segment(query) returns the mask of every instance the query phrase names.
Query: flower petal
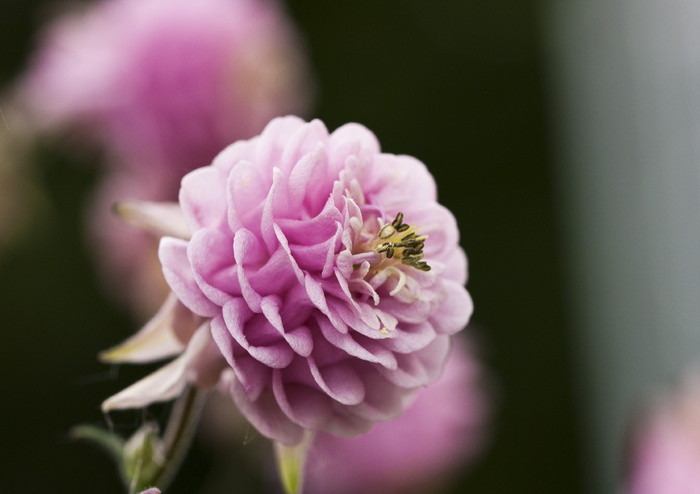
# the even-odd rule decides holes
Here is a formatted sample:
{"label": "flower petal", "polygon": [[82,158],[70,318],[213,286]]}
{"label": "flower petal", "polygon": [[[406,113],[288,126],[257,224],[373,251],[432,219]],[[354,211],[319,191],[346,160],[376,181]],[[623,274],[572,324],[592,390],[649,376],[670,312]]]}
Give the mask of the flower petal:
{"label": "flower petal", "polygon": [[248,310],[240,299],[235,299],[225,305],[223,309],[223,317],[228,330],[236,342],[258,361],[272,368],[282,368],[287,366],[292,360],[294,353],[289,345],[267,321],[263,316],[254,316],[248,320],[244,320],[244,315]]}
{"label": "flower petal", "polygon": [[236,231],[243,226],[250,229],[256,228],[260,225],[265,197],[267,196],[271,183],[271,173],[270,180],[261,180],[256,178],[261,171],[250,161],[241,161],[234,166],[226,182],[227,186],[226,195],[227,199],[228,221],[232,231]]}
{"label": "flower petal", "polygon": [[312,218],[323,206],[329,191],[323,191],[328,187],[327,170],[327,162],[325,154],[325,146],[319,142],[314,150],[300,158],[291,171],[287,185],[290,209],[298,210],[306,206],[306,210]]}
{"label": "flower petal", "polygon": [[332,398],[345,405],[354,405],[359,403],[363,400],[365,393],[365,389],[364,384],[351,364],[347,363],[339,363],[319,368],[311,355],[307,360],[312,374],[318,385]]}
{"label": "flower petal", "polygon": [[[337,331],[326,318],[321,317],[317,317],[317,322],[322,334],[327,341],[334,346],[346,352],[352,356],[368,362],[378,363],[389,369],[397,369],[397,364],[396,359],[392,352],[388,350],[383,346],[366,337],[364,344],[358,343],[353,335]],[[357,338],[364,338],[360,334]]]}
{"label": "flower petal", "polygon": [[222,306],[235,295],[241,295],[241,290],[237,278],[237,271],[234,262],[232,238],[214,229],[204,228],[195,232],[187,247],[187,257],[192,269],[193,277],[203,294],[217,306]]}
{"label": "flower petal", "polygon": [[187,239],[191,236],[183,214],[178,203],[163,202],[154,202],[133,200],[120,202],[114,205],[114,213],[127,223],[142,229],[153,233],[157,236],[172,236],[178,238]]}
{"label": "flower petal", "polygon": [[394,370],[389,370],[379,367],[378,370],[391,382],[400,387],[407,388],[415,388],[429,384],[439,376],[442,370],[442,366],[446,360],[450,347],[450,338],[442,335],[437,337],[426,347],[416,352],[405,354],[397,354],[398,369]]}
{"label": "flower petal", "polygon": [[188,241],[168,237],[164,237],[160,242],[158,255],[163,266],[163,273],[170,287],[182,303],[196,314],[206,317],[212,317],[220,312],[220,307],[209,300],[202,292],[195,280],[187,255]]}
{"label": "flower petal", "polygon": [[141,330],[121,344],[99,354],[100,361],[112,363],[122,362],[139,363],[148,362],[178,355],[185,349],[185,345],[178,338],[173,328],[173,319],[177,313],[178,299],[172,292],[159,311]]}
{"label": "flower petal", "polygon": [[319,143],[325,142],[328,137],[328,131],[322,121],[317,119],[297,128],[293,134],[286,139],[285,145],[279,161],[281,169],[287,178],[290,174],[292,169],[305,156],[317,150]]}
{"label": "flower petal", "polygon": [[265,436],[274,438],[281,443],[292,446],[299,443],[304,435],[304,429],[289,418],[281,409],[271,389],[267,388],[254,400],[252,400],[232,373],[225,373],[224,377],[229,383],[228,389],[241,413],[248,419],[253,426]]}
{"label": "flower petal", "polygon": [[409,353],[421,350],[433,341],[436,337],[436,332],[431,323],[424,321],[425,322],[410,324],[401,324],[396,327],[396,338],[385,341],[385,346],[393,352],[404,353]]}
{"label": "flower petal", "polygon": [[263,260],[263,253],[264,247],[251,231],[244,229],[240,229],[235,233],[233,245],[234,251],[234,256],[237,267],[238,280],[240,285],[243,298],[251,310],[258,313],[262,312],[261,305],[262,297],[252,286],[246,274],[246,266],[249,265],[255,269]]}
{"label": "flower petal", "polygon": [[270,380],[270,368],[256,360],[249,355],[235,342],[221,316],[218,316],[211,321],[212,336],[222,354],[235,373],[236,377],[243,389],[247,394],[250,400],[256,401]]}
{"label": "flower petal", "polygon": [[116,409],[141,408],[155,402],[171,400],[181,394],[188,382],[188,373],[193,363],[205,348],[211,337],[208,323],[202,326],[197,330],[184,353],[179,357],[160,369],[106,400],[102,403],[102,410],[106,412]]}
{"label": "flower petal", "polygon": [[362,403],[350,407],[350,412],[372,422],[386,421],[396,418],[411,400],[415,391],[397,386],[390,381],[372,371],[372,375],[364,377],[368,384],[365,391],[365,398]]}
{"label": "flower petal", "polygon": [[215,228],[223,224],[226,220],[226,199],[225,190],[218,185],[225,182],[225,175],[216,167],[203,167],[190,172],[183,178],[179,196],[179,202],[189,229],[193,232],[202,227],[210,227]]}
{"label": "flower petal", "polygon": [[444,293],[439,308],[430,318],[437,333],[452,335],[465,328],[470,318],[473,311],[473,303],[471,298],[467,291],[463,289],[463,286],[451,280],[444,280]]}
{"label": "flower petal", "polygon": [[291,383],[284,383],[281,369],[273,369],[272,386],[274,394],[281,408],[289,418],[306,429],[316,430],[322,428],[332,415],[332,405],[329,396],[321,392],[318,388],[314,389],[303,384]]}

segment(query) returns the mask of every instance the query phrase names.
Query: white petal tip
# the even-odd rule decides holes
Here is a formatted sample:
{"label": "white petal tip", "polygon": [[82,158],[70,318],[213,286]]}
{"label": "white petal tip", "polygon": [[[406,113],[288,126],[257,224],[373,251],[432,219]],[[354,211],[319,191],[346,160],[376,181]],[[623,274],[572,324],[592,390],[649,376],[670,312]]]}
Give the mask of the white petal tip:
{"label": "white petal tip", "polygon": [[190,238],[190,233],[187,227],[184,216],[180,208],[178,203],[162,202],[153,202],[133,200],[115,203],[113,206],[113,213],[126,223],[153,233],[157,235],[167,235],[185,239]]}

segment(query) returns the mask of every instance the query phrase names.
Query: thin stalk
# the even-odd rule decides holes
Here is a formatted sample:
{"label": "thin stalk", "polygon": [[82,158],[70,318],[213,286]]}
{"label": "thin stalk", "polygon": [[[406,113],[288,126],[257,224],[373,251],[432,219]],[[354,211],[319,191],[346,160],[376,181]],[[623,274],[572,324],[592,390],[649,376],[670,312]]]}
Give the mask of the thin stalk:
{"label": "thin stalk", "polygon": [[175,474],[192,442],[198,423],[201,417],[201,410],[208,396],[208,392],[202,392],[193,386],[189,386],[175,403],[167,424],[163,439],[163,462],[161,467],[154,477],[152,483],[164,492],[174,478]]}

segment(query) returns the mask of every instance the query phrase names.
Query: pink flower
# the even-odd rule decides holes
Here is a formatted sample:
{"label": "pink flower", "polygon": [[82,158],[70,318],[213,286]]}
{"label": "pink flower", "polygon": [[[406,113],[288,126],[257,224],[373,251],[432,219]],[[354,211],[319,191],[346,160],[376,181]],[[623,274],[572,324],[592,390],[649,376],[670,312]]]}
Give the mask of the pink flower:
{"label": "pink flower", "polygon": [[[382,153],[374,134],[358,124],[347,124],[330,134],[319,120],[307,123],[293,116],[272,120],[259,137],[229,145],[209,166],[191,172],[183,179],[179,203],[188,233],[161,239],[159,254],[167,282],[175,295],[157,318],[123,347],[107,353],[106,360],[146,360],[182,353],[175,361],[103,403],[103,409],[135,407],[177,396],[188,382],[206,386],[217,382],[229,391],[241,412],[261,433],[285,445],[298,444],[309,429],[347,437],[368,431],[375,422],[396,418],[408,404],[417,390],[437,379],[449,353],[451,336],[466,326],[473,307],[465,288],[467,259],[459,245],[459,233],[453,215],[436,201],[436,185],[424,165],[414,158]],[[135,204],[129,210],[140,214],[141,221],[153,224],[170,211],[166,206]],[[198,317],[188,330],[172,331],[164,321],[177,321],[178,301]],[[184,227],[172,216],[168,222],[179,233]]]}
{"label": "pink flower", "polygon": [[700,373],[696,370],[688,376],[680,389],[672,396],[667,396],[658,400],[645,418],[637,427],[632,447],[632,453],[625,494],[700,494]]}
{"label": "pink flower", "polygon": [[257,134],[272,117],[306,110],[309,95],[306,65],[296,34],[275,0],[105,0],[59,18],[45,30],[41,44],[25,76],[18,84],[18,94],[35,116],[38,124],[50,130],[61,130],[66,126],[79,127],[82,139],[86,135],[101,143],[118,156],[118,165],[136,167],[143,180],[151,180],[177,187],[182,176],[194,168],[208,164],[218,151],[230,142]]}
{"label": "pink flower", "polygon": [[341,438],[321,432],[316,436],[307,461],[308,492],[342,494],[346,493],[383,494],[415,492],[434,492],[455,473],[477,454],[482,447],[485,439],[487,410],[485,402],[483,376],[465,341],[459,341],[453,349],[442,376],[434,383],[419,392],[415,400],[401,416],[391,421],[379,424],[366,434],[351,438]]}
{"label": "pink flower", "polygon": [[38,127],[52,134],[74,130],[72,147],[84,148],[87,143],[103,148],[110,170],[91,207],[91,238],[101,272],[114,294],[138,312],[151,312],[166,296],[159,264],[152,262],[156,248],[145,236],[110,217],[113,201],[127,198],[155,201],[176,200],[181,178],[192,169],[209,164],[215,155],[229,143],[257,135],[274,116],[307,111],[311,94],[307,63],[292,25],[276,0],[105,0],[64,15],[47,26],[29,69],[16,86],[17,99],[24,104]]}

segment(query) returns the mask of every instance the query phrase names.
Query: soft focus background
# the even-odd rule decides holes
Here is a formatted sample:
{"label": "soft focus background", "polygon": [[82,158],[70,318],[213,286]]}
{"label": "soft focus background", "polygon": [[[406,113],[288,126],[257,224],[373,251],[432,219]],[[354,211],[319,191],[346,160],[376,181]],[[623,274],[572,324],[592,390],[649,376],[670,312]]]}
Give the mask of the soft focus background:
{"label": "soft focus background", "polygon": [[[317,79],[318,97],[315,113],[332,129],[348,121],[361,122],[376,133],[385,151],[416,156],[428,165],[437,180],[441,201],[456,214],[470,261],[469,290],[475,301],[474,321],[482,358],[492,378],[494,416],[488,449],[455,483],[451,493],[583,493],[582,437],[588,435],[578,399],[586,398],[573,383],[573,346],[565,304],[564,243],[559,226],[567,223],[567,215],[557,208],[553,152],[548,131],[549,86],[543,46],[548,24],[541,2],[519,0],[437,1],[405,0],[380,2],[289,2],[288,6],[305,39]],[[39,165],[33,172],[38,190],[23,192],[12,220],[31,210],[31,224],[0,243],[0,397],[0,492],[121,493],[115,469],[107,458],[90,445],[70,441],[66,432],[77,423],[104,424],[99,405],[103,399],[147,372],[148,368],[111,367],[98,363],[96,353],[122,340],[138,326],[102,293],[84,239],[85,206],[98,174],[94,167],[47,144],[33,151]],[[6,85],[24,68],[36,30],[56,3],[36,0],[3,0],[0,4],[0,84]],[[254,468],[240,458],[215,459],[203,445],[197,443],[170,493],[191,493],[212,483],[218,471],[227,470],[241,480],[238,492],[264,492],[261,481],[243,473]],[[117,430],[139,424],[143,413],[112,414]],[[0,201],[18,185],[0,184]],[[0,132],[13,136],[14,127],[0,120]],[[154,407],[146,416],[159,418],[167,407]],[[611,439],[610,461],[618,457],[617,441]]]}

